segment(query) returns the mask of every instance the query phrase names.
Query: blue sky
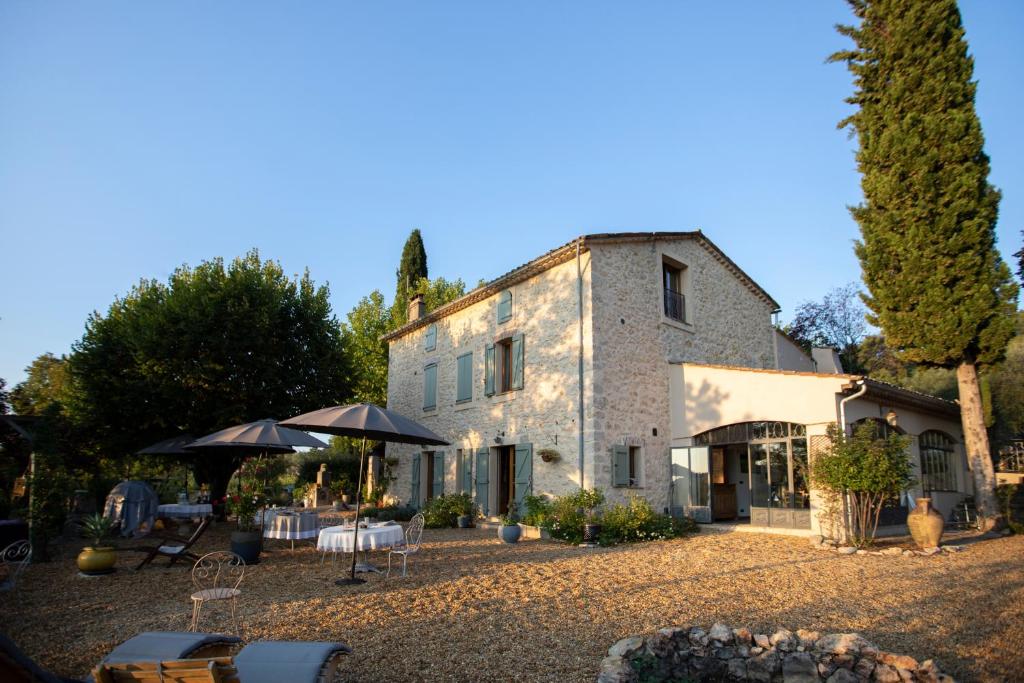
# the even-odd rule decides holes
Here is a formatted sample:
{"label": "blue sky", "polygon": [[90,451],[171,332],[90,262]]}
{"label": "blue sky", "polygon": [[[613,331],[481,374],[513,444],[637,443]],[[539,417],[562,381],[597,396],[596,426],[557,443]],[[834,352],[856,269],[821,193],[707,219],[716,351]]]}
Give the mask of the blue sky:
{"label": "blue sky", "polygon": [[[164,279],[177,266],[219,256],[231,258],[255,247],[294,274],[308,267],[315,281],[330,283],[335,311],[341,319],[362,296],[377,287],[390,299],[401,246],[412,228],[423,230],[432,277],[489,279],[583,232],[701,229],[781,303],[785,321],[797,305],[861,275],[850,245],[858,232],[845,207],[860,200],[851,139],[837,128],[853,85],[844,66],[824,64],[827,54],[847,44],[831,27],[851,18],[841,0],[770,3],[621,2],[155,3],[122,2],[82,3],[11,0],[0,4],[0,323],[0,375],[14,385],[37,354],[69,352],[91,310],[103,310],[142,277]],[[991,181],[1004,191],[997,235],[1005,258],[1020,248],[1024,216],[1024,146],[1018,125],[1024,105],[1024,4],[1014,0],[963,0],[961,6],[980,85],[977,102],[992,162]]]}

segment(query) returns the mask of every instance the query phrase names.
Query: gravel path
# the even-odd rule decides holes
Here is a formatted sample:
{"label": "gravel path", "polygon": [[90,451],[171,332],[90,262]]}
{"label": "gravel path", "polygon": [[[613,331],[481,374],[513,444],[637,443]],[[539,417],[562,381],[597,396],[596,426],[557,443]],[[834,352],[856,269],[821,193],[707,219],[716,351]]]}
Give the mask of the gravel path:
{"label": "gravel path", "polygon": [[[245,639],[341,639],[355,648],[344,679],[403,681],[593,681],[606,648],[622,636],[648,633],[664,625],[709,625],[716,621],[769,633],[778,627],[826,632],[857,631],[882,648],[924,659],[935,657],[946,671],[963,680],[1019,680],[1024,667],[1024,536],[969,543],[963,552],[932,557],[846,556],[811,549],[804,539],[758,534],[705,532],[691,538],[590,551],[541,540],[503,546],[488,530],[426,531],[423,552],[412,560],[409,579],[373,577],[363,587],[342,588],[332,585],[343,566],[320,565],[319,555],[308,545],[293,551],[279,544],[246,574],[240,606]],[[129,568],[138,555],[125,552],[114,575],[100,578],[77,577],[73,557],[28,569],[15,593],[0,594],[1,629],[30,655],[58,674],[81,676],[116,644],[144,630],[186,630],[190,616],[188,567],[150,567],[137,574]],[[228,526],[220,524],[205,536],[203,551],[227,547]],[[223,611],[204,611],[203,630],[230,629]]]}

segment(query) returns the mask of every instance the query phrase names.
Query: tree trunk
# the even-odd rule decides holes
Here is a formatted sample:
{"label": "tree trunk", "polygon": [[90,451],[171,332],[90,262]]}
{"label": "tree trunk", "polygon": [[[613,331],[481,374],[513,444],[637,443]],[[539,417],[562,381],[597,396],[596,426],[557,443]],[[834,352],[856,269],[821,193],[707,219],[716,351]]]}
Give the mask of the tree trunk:
{"label": "tree trunk", "polygon": [[976,365],[971,361],[965,361],[957,367],[957,376],[965,448],[969,465],[973,475],[976,505],[983,522],[983,530],[1001,529],[1005,523],[995,497],[995,476],[984,418],[984,414]]}

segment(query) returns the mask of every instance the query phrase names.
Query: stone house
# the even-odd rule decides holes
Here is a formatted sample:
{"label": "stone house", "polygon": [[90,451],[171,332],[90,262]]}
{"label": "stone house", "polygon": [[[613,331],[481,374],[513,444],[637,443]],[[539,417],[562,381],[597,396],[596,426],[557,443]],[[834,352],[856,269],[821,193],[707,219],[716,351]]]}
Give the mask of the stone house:
{"label": "stone house", "polygon": [[[778,428],[817,431],[822,412],[832,409],[832,422],[846,387],[860,378],[824,373],[836,386],[832,398],[819,391],[813,415],[785,409],[775,414],[770,399],[757,412],[728,410],[729,404],[742,405],[749,377],[814,375],[815,362],[774,329],[772,317],[780,306],[701,232],[589,234],[550,251],[434,311],[426,312],[420,299],[411,301],[409,323],[383,337],[389,344],[388,407],[418,421],[450,441],[450,447],[426,451],[408,445],[388,444],[386,456],[397,459],[391,493],[401,502],[416,506],[441,493],[470,492],[488,517],[503,513],[530,494],[562,495],[583,486],[603,488],[610,502],[622,502],[632,493],[647,498],[657,511],[684,511],[709,520],[726,516],[770,527],[819,528],[810,511],[815,501],[797,475],[782,483],[776,466],[773,495],[804,504],[808,514],[763,516],[749,504],[760,459],[752,457]],[[959,444],[959,423],[949,417],[956,404],[907,400],[901,405],[947,417],[942,427]],[[707,440],[716,429],[731,426],[737,439],[742,426],[744,438],[723,451]],[[855,398],[873,416],[885,407],[872,402],[879,390]],[[793,434],[786,432],[787,474],[792,475]],[[701,368],[730,374],[711,374],[694,384]],[[725,497],[716,504],[710,498],[716,490]],[[694,465],[703,453],[708,465]]]}

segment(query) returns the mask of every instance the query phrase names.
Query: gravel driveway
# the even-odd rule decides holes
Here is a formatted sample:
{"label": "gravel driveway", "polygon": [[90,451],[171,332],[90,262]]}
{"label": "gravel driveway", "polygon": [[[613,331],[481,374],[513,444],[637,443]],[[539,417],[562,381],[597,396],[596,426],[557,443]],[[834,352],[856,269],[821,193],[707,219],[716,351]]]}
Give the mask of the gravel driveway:
{"label": "gravel driveway", "polygon": [[[778,627],[826,632],[857,631],[882,648],[922,659],[936,658],[946,671],[963,680],[1018,680],[1024,670],[1024,536],[972,542],[962,552],[931,557],[845,556],[811,549],[806,540],[772,535],[708,532],[684,539],[589,551],[543,540],[504,546],[487,530],[427,530],[423,552],[412,560],[409,579],[373,577],[361,588],[334,587],[343,566],[320,565],[320,557],[309,544],[292,551],[282,542],[246,573],[240,607],[245,639],[340,639],[354,647],[344,679],[366,681],[593,681],[606,647],[625,635],[646,634],[662,626],[723,623],[769,633]],[[70,548],[66,559],[29,568],[15,593],[0,594],[1,628],[31,656],[58,674],[81,676],[116,644],[144,630],[186,630],[189,620],[191,587],[188,567],[152,566],[138,573],[129,569],[139,555],[125,553],[112,577],[80,578]],[[227,547],[229,526],[221,524],[205,535],[202,552]],[[230,623],[222,611],[206,608],[202,630],[229,629]]]}

